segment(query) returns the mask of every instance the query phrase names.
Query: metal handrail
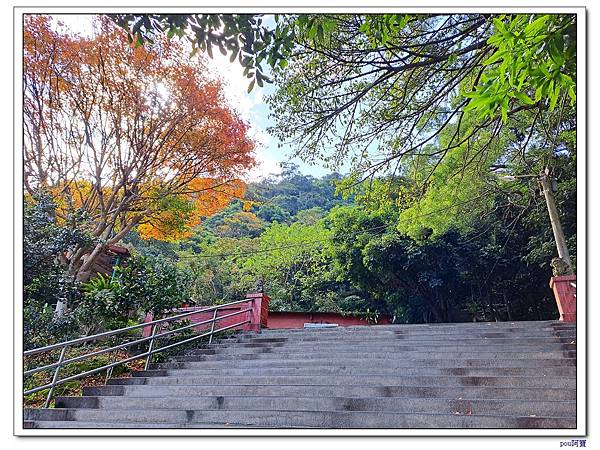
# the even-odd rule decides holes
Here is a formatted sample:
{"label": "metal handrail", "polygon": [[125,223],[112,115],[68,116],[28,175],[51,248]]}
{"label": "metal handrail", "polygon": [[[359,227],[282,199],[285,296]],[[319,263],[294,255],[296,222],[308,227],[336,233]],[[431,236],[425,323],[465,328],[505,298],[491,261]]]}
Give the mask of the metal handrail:
{"label": "metal handrail", "polygon": [[[200,309],[168,317],[94,335],[79,338],[23,352],[24,357],[42,353],[57,349],[61,349],[58,362],[24,371],[23,375],[27,376],[42,371],[54,369],[54,374],[50,383],[27,390],[22,394],[27,395],[44,390],[49,389],[45,404],[48,408],[55,387],[70,381],[107,370],[107,380],[109,371],[121,364],[135,360],[146,358],[145,371],[153,355],[168,349],[197,340],[203,337],[209,336],[209,343],[212,343],[212,339],[215,334],[253,322],[250,319],[224,327],[215,329],[215,323],[220,320],[242,314],[251,312],[253,308],[247,308],[224,315],[218,317],[218,311],[233,305],[252,302],[251,298]],[[147,352],[133,356],[93,369],[61,379],[58,376],[61,368],[65,365],[124,348],[150,340]],[[73,345],[117,335],[148,326],[152,327],[152,335],[128,342],[68,359],[64,359],[67,348]],[[190,328],[211,323],[210,331],[184,340],[154,349],[154,343],[155,339],[173,334]],[[157,325],[181,319],[195,314],[208,312],[214,311],[213,318],[197,322],[193,322],[180,328],[157,333]]]}
{"label": "metal handrail", "polygon": [[139,324],[93,335],[78,338],[68,341],[22,352],[24,356],[28,356],[44,352],[65,346],[71,346],[75,344],[81,343],[100,338],[103,338],[120,334],[136,329],[173,320],[202,312],[211,311],[215,309],[219,309],[233,305],[250,301],[252,299],[245,299],[205,308],[184,313],[178,315]]}
{"label": "metal handrail", "polygon": [[[199,322],[193,322],[190,324],[177,329],[171,330],[136,340],[117,345],[109,348],[86,354],[62,361],[62,366],[73,362],[77,362],[88,358],[89,357],[96,356],[133,345],[139,343],[166,336],[187,329],[201,325],[211,323],[214,325],[214,321],[240,314],[244,312],[248,312],[252,310],[250,307],[236,312],[215,318],[215,320],[211,319]],[[24,371],[24,375],[29,375],[38,372],[51,369],[57,367],[59,362]]]}

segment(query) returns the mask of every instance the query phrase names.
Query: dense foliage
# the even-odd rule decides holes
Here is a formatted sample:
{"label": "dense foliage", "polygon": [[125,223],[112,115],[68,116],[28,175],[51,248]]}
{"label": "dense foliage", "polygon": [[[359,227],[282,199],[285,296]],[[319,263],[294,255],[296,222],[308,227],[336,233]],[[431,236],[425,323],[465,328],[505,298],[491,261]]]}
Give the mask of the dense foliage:
{"label": "dense foliage", "polygon": [[[463,14],[439,15],[196,15],[117,15],[113,17],[129,34],[102,18],[92,38],[58,32],[46,16],[32,16],[26,20],[24,73],[25,127],[24,319],[26,348],[63,338],[123,326],[151,312],[158,315],[184,303],[205,305],[237,300],[250,290],[263,289],[272,297],[272,310],[337,312],[362,315],[372,320],[385,313],[398,322],[446,322],[470,320],[535,320],[558,316],[548,281],[556,248],[539,182],[541,176],[551,179],[574,270],[576,266],[576,24],[574,15],[521,14],[501,15]],[[276,88],[269,99],[274,119],[271,133],[291,145],[293,155],[333,167],[350,161],[351,173],[317,178],[300,173],[294,164],[283,164],[281,175],[246,185],[237,178],[254,163],[247,123],[224,103],[221,83],[206,76],[207,60],[187,59],[186,46],[173,36],[188,38],[194,53],[199,49],[211,55],[213,46],[243,65],[251,87],[272,81]],[[135,255],[106,276],[97,275],[83,285],[79,280],[95,256],[119,240]],[[69,306],[64,316],[52,314],[58,300]]]}
{"label": "dense foliage", "polygon": [[[56,205],[47,194],[26,200],[24,207],[24,239],[23,244],[24,268],[23,278],[24,290],[23,309],[24,335],[24,348],[38,347],[66,339],[121,327],[141,321],[147,312],[160,313],[179,306],[191,297],[191,273],[178,267],[170,260],[163,257],[147,257],[137,256],[128,259],[124,265],[116,267],[113,276],[98,274],[85,284],[68,274],[68,269],[61,261],[62,252],[73,251],[76,245],[81,245],[93,239],[85,230],[85,218],[81,216],[74,217],[64,223],[57,223]],[[69,308],[62,316],[54,313],[57,301],[66,299]]]}
{"label": "dense foliage", "polygon": [[[286,171],[278,178],[250,184],[247,192],[260,193],[262,201],[252,200],[247,212],[256,215],[261,232],[248,229],[237,236],[223,235],[223,228],[244,209],[243,203],[235,204],[207,220],[194,237],[165,248],[158,242],[145,242],[144,252],[169,255],[194,273],[192,301],[202,305],[235,300],[251,290],[262,287],[272,298],[271,309],[289,311],[326,311],[360,315],[387,314],[398,322],[437,322],[479,320],[532,320],[555,318],[556,312],[553,296],[547,284],[552,272],[549,264],[556,251],[545,204],[534,179],[524,179],[505,191],[492,191],[490,201],[493,206],[486,214],[465,216],[462,220],[448,221],[448,209],[444,203],[426,211],[414,227],[415,218],[404,219],[404,214],[413,202],[414,183],[405,178],[390,177],[354,188],[351,181],[333,175],[318,180],[295,171]],[[573,256],[576,249],[575,159],[573,147],[563,147],[554,161],[559,178],[557,200]],[[265,205],[276,201],[279,220],[262,220],[259,213]],[[297,204],[311,198],[303,210],[297,210]],[[332,194],[336,186],[346,195]]]}

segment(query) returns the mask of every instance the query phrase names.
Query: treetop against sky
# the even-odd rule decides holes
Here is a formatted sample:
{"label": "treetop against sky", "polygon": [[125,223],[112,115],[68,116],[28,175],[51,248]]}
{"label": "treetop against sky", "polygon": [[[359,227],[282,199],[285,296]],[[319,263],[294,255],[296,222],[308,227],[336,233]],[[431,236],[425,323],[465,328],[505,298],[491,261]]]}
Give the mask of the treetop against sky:
{"label": "treetop against sky", "polygon": [[[303,170],[319,176],[325,167],[346,172],[350,169],[372,176],[383,171],[402,173],[405,159],[421,154],[443,158],[450,149],[477,140],[485,140],[485,133],[492,133],[491,144],[507,121],[521,111],[538,111],[541,117],[575,99],[576,15],[456,13],[449,14],[411,14],[395,13],[373,14],[114,14],[108,15],[129,32],[129,41],[138,45],[148,45],[159,35],[184,42],[191,50],[191,55],[206,54],[211,58],[208,69],[227,83],[226,97],[251,125],[251,134],[258,141],[257,156],[259,164],[252,174],[269,172],[291,155]],[[89,29],[90,16],[68,16],[71,28]]]}
{"label": "treetop against sky", "polygon": [[[258,164],[248,174],[246,178],[250,182],[270,175],[282,173],[278,163],[285,162],[292,162],[298,165],[301,172],[317,176],[321,176],[332,172],[327,168],[323,167],[320,163],[308,164],[297,158],[291,158],[289,149],[279,146],[279,140],[268,133],[267,128],[273,125],[272,121],[269,117],[271,109],[265,100],[266,96],[273,94],[275,87],[271,84],[266,84],[261,88],[257,87],[248,93],[248,79],[243,73],[243,67],[236,62],[231,63],[229,57],[215,51],[207,67],[215,76],[220,78],[225,84],[224,94],[229,102],[250,125],[249,135],[254,138],[257,143],[255,153]],[[64,24],[64,27],[76,33],[87,35],[93,33],[93,25],[94,15],[84,14],[52,14],[51,16],[55,21]],[[344,170],[344,166],[340,170]]]}

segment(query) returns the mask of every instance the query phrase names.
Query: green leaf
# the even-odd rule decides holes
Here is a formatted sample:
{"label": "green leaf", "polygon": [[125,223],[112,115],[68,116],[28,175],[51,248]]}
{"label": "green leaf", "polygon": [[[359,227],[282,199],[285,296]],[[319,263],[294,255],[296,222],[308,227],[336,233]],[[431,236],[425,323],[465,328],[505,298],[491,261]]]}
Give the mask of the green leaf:
{"label": "green leaf", "polygon": [[504,57],[508,52],[506,51],[498,51],[493,54],[487,59],[483,62],[483,65],[490,65],[496,62]]}
{"label": "green leaf", "polygon": [[560,90],[559,90],[557,86],[557,89],[554,88],[553,81],[550,82],[549,91],[549,95],[550,99],[549,110],[553,112],[555,108],[558,100]]}
{"label": "green leaf", "polygon": [[507,32],[507,30],[505,24],[499,19],[494,17],[493,22],[496,28],[499,32],[503,34]]}
{"label": "green leaf", "polygon": [[531,23],[525,27],[524,32],[525,35],[531,36],[536,34],[543,28],[550,17],[549,15],[544,15],[535,20]]}
{"label": "green leaf", "polygon": [[323,28],[321,24],[318,24],[317,27],[317,36],[319,41],[324,41],[324,35]]}
{"label": "green leaf", "polygon": [[465,112],[476,109],[481,109],[482,106],[487,105],[488,105],[493,101],[491,97],[484,96],[480,96],[480,97],[472,99],[466,106],[464,109]]}
{"label": "green leaf", "polygon": [[530,97],[523,93],[519,91],[514,91],[513,93],[515,97],[521,101],[523,103],[529,105],[535,104],[534,99],[533,101]]}
{"label": "green leaf", "polygon": [[325,33],[329,34],[333,32],[335,30],[337,26],[337,22],[334,20],[327,19],[322,22],[323,29]]}
{"label": "green leaf", "polygon": [[505,125],[508,121],[508,112],[506,108],[502,107],[501,106],[501,111],[502,121]]}
{"label": "green leaf", "polygon": [[252,80],[248,87],[247,92],[250,93],[253,89],[255,84],[255,80]]}
{"label": "green leaf", "polygon": [[537,101],[541,100],[542,97],[543,85],[541,85],[536,89],[535,94],[535,100]]}
{"label": "green leaf", "polygon": [[574,85],[575,84],[570,76],[566,74],[560,73],[559,74],[559,79],[562,86],[567,87]]}
{"label": "green leaf", "polygon": [[576,99],[576,93],[574,87],[575,86],[570,86],[568,90],[568,94],[571,100],[571,106],[575,103]]}
{"label": "green leaf", "polygon": [[563,49],[558,47],[556,39],[552,39],[549,43],[548,48],[551,59],[559,66],[562,66],[564,63],[564,59],[562,55],[562,51]]}

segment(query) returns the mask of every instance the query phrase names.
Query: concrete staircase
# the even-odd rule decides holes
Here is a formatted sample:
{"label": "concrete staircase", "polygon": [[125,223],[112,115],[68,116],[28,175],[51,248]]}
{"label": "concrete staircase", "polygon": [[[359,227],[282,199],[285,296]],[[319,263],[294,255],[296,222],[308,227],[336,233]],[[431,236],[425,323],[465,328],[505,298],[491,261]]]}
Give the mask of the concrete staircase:
{"label": "concrete staircase", "polygon": [[550,321],[546,322],[528,322],[403,325],[302,330],[263,330],[261,334],[241,333],[205,348],[200,348],[127,378],[110,379],[106,386],[85,388],[83,397],[58,397],[54,409],[31,409],[24,412],[24,426],[30,428],[231,428],[246,427],[279,428],[550,428],[576,429],[576,330],[574,325]]}

